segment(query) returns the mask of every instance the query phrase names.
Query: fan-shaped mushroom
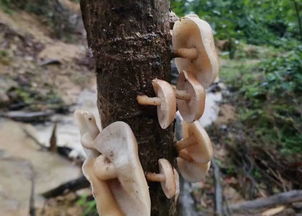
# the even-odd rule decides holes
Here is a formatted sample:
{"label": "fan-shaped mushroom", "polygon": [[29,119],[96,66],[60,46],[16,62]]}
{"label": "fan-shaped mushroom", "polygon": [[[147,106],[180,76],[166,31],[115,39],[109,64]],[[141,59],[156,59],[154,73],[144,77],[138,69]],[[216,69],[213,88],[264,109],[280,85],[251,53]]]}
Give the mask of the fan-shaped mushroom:
{"label": "fan-shaped mushroom", "polygon": [[141,95],[137,96],[137,100],[139,104],[144,105],[148,105],[157,106],[157,110],[158,120],[161,127],[161,128],[165,129],[171,124],[175,117],[176,111],[176,100],[175,93],[171,85],[167,82],[163,80],[155,79],[152,82],[153,88],[157,97],[149,97],[145,95]]}
{"label": "fan-shaped mushroom", "polygon": [[184,179],[190,182],[196,182],[200,181],[204,179],[210,167],[211,161],[210,161],[206,163],[202,163],[190,162],[179,157],[178,156],[177,161],[178,168],[180,172]]}
{"label": "fan-shaped mushroom", "polygon": [[107,127],[93,139],[87,135],[94,134],[92,129],[97,127],[94,121],[88,121],[93,127],[88,128],[85,116],[91,116],[82,111],[78,111],[74,114],[80,126],[81,135],[86,137],[83,147],[88,154],[83,166],[83,173],[91,184],[94,196],[96,200],[98,211],[100,215],[125,216],[139,215],[146,216],[150,216],[151,208],[148,186],[139,160],[136,140],[130,127],[125,122],[117,122],[113,123]]}
{"label": "fan-shaped mushroom", "polygon": [[213,82],[218,73],[219,67],[218,58],[215,47],[212,30],[209,24],[195,15],[189,15],[177,21],[176,21],[173,28],[172,41],[174,52],[174,56],[176,57],[175,62],[179,72],[184,70],[188,72],[193,73],[199,82],[206,88]]}
{"label": "fan-shaped mushroom", "polygon": [[95,140],[94,144],[96,148],[102,155],[98,156],[94,165],[94,171],[96,174],[97,178],[103,181],[105,180],[109,187],[122,212],[127,216],[137,215],[148,216],[150,215],[151,209],[150,199],[148,187],[144,173],[139,160],[136,140],[132,131],[128,124],[119,121],[111,124],[105,128]]}
{"label": "fan-shaped mushroom", "polygon": [[[200,118],[204,112],[205,106],[205,98],[206,94],[204,89],[202,85],[194,78],[192,74],[187,73],[186,71],[182,71],[179,75],[178,81],[177,82],[176,91],[177,103],[178,109],[184,121],[189,122],[191,122]],[[182,96],[184,97],[180,97],[180,92]]]}
{"label": "fan-shaped mushroom", "polygon": [[174,174],[173,169],[169,161],[165,159],[159,159],[158,161],[159,165],[159,169],[160,173],[147,173],[146,176],[147,180],[156,182],[160,182],[161,184],[162,189],[167,198],[172,198],[176,193],[176,183]]}
{"label": "fan-shaped mushroom", "polygon": [[86,158],[82,168],[84,176],[88,179],[92,187],[92,191],[96,201],[98,211],[100,215],[121,216],[125,215],[122,212],[109,188],[108,184],[104,181],[100,181],[96,176],[94,169],[95,162],[96,158],[100,154],[96,149],[94,145],[93,140],[99,133],[98,127],[97,127],[94,116],[90,113],[86,111],[81,110],[77,110],[74,114],[76,122],[79,127],[81,135],[81,142],[85,151],[88,157]]}
{"label": "fan-shaped mushroom", "polygon": [[190,156],[194,162],[201,163],[206,163],[211,160],[211,159],[213,155],[213,150],[211,142],[209,137],[206,131],[203,129],[198,121],[194,121],[193,123],[183,123],[183,139],[177,142],[176,143],[176,147],[179,152],[184,152],[185,154]]}

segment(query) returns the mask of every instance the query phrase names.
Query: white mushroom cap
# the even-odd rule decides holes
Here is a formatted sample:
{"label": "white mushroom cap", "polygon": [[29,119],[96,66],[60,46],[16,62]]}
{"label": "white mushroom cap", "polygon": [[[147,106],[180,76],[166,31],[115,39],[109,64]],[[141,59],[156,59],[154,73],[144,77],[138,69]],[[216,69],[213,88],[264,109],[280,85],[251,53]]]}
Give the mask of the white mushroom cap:
{"label": "white mushroom cap", "polygon": [[184,139],[189,138],[194,138],[194,144],[191,145],[182,150],[186,152],[193,160],[194,161],[198,163],[206,163],[212,159],[213,155],[213,149],[210,138],[209,137],[207,133],[204,129],[200,124],[199,121],[195,121],[192,123],[188,123],[184,122],[183,125],[183,135]]}
{"label": "white mushroom cap", "polygon": [[161,175],[162,173],[165,177],[165,180],[161,182],[161,186],[164,193],[168,199],[172,198],[175,195],[176,191],[176,183],[174,174],[173,169],[169,161],[165,159],[159,159],[159,170]]}
{"label": "white mushroom cap", "polygon": [[204,112],[205,106],[205,100],[206,94],[204,89],[202,85],[195,79],[193,75],[188,73],[184,71],[179,74],[179,77],[177,83],[177,90],[185,90],[191,96],[190,100],[185,100],[177,99],[177,103],[178,109],[184,121],[188,122],[192,122],[200,118]]}
{"label": "white mushroom cap", "polygon": [[139,160],[136,140],[132,131],[128,124],[118,121],[107,126],[97,138],[95,142],[96,148],[114,166],[117,178],[106,181],[108,184],[111,191],[123,213],[127,216],[140,215],[145,216],[149,216],[151,211],[151,204],[148,187],[142,167]]}
{"label": "white mushroom cap", "polygon": [[175,118],[176,112],[176,99],[175,92],[172,86],[167,82],[163,80],[155,79],[151,81],[156,95],[161,99],[161,103],[158,107],[157,105],[157,110],[158,120],[161,127],[161,128],[165,129],[172,123]]}
{"label": "white mushroom cap", "polygon": [[204,180],[205,177],[210,167],[211,163],[211,161],[210,161],[206,163],[201,163],[189,162],[179,157],[178,156],[177,161],[178,168],[180,172],[184,179],[190,182],[196,182]]}
{"label": "white mushroom cap", "polygon": [[219,69],[219,65],[218,58],[215,47],[212,30],[209,24],[205,21],[193,15],[189,15],[176,22],[175,23],[173,29],[173,35],[172,39],[173,49],[176,50],[183,48],[196,48],[198,53],[198,57],[192,60],[185,58],[176,58],[175,61],[177,67],[180,72],[184,70],[194,74],[198,81],[206,88],[214,81],[218,73]]}

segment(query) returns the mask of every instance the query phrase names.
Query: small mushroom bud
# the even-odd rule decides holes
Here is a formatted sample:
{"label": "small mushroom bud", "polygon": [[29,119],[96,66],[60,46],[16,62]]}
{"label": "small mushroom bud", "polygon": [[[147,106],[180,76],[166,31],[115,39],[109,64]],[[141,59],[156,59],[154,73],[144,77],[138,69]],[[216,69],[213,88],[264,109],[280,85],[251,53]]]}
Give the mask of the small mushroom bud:
{"label": "small mushroom bud", "polygon": [[205,130],[201,127],[198,121],[196,121],[192,123],[183,123],[183,132],[184,138],[176,143],[176,147],[179,152],[179,156],[188,161],[192,161],[198,163],[206,163],[212,159],[213,153],[212,145],[209,137]]}
{"label": "small mushroom bud", "polygon": [[137,96],[137,102],[142,105],[146,105],[157,106],[157,110],[158,120],[161,127],[161,128],[166,129],[173,121],[175,117],[176,111],[176,100],[175,93],[171,85],[167,82],[163,80],[155,79],[152,82],[153,88],[155,92],[156,96],[157,97],[149,97],[145,95],[141,95]]}
{"label": "small mushroom bud", "polygon": [[177,83],[176,90],[177,103],[178,109],[184,121],[189,122],[193,122],[193,121],[198,119],[203,115],[205,107],[205,103],[206,93],[202,85],[196,80],[192,74],[185,72],[187,71],[182,71],[179,76]]}
{"label": "small mushroom bud", "polygon": [[183,18],[175,22],[172,33],[173,57],[176,57],[175,63],[179,72],[186,71],[193,74],[199,82],[206,88],[214,81],[218,73],[219,69],[218,57],[216,51],[212,30],[209,24],[195,15],[188,15]]}
{"label": "small mushroom bud", "polygon": [[172,198],[176,193],[176,183],[173,169],[169,161],[165,159],[159,159],[158,161],[159,165],[159,169],[160,173],[147,173],[146,175],[146,179],[150,181],[156,182],[160,182],[164,193],[168,199]]}

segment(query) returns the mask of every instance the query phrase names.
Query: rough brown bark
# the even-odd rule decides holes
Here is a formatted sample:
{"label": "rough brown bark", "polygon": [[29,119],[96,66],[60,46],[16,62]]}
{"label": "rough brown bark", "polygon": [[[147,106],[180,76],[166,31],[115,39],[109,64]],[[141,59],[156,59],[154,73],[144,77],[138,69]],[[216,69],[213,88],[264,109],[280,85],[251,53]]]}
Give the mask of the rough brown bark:
{"label": "rough brown bark", "polygon": [[[157,78],[170,81],[170,42],[168,14],[169,4],[167,0],[133,0],[129,1],[115,0],[81,0],[81,7],[84,23],[87,33],[88,43],[93,52],[96,63],[96,69],[98,92],[98,106],[101,117],[102,126],[105,127],[111,123],[117,121],[124,121],[130,125],[137,139],[139,147],[139,155],[143,168],[145,172],[158,172],[158,158],[166,158],[174,165],[175,152],[173,141],[173,124],[166,130],[161,129],[157,120],[156,107],[146,107],[138,105],[135,98],[139,94],[146,94],[149,96],[154,96],[151,80]],[[170,216],[175,215],[175,205],[172,200],[167,200],[162,191],[159,183],[151,183],[149,182],[153,216]]]}

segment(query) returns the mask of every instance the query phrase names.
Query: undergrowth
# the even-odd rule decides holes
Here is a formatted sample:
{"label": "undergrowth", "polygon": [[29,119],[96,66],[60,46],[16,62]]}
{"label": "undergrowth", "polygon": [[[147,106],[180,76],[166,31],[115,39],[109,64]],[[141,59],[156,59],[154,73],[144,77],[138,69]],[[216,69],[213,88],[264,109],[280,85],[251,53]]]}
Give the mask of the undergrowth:
{"label": "undergrowth", "polygon": [[96,208],[96,203],[94,199],[89,199],[89,197],[87,196],[83,196],[78,200],[77,205],[78,205],[84,208],[83,216],[97,216],[98,214]]}
{"label": "undergrowth", "polygon": [[241,59],[239,64],[237,59],[229,63],[224,66],[221,74],[222,78],[230,88],[234,95],[233,99],[239,114],[239,120],[249,132],[249,136],[253,136],[253,144],[277,149],[286,154],[298,153],[302,153],[302,46],[298,46],[297,48],[289,52],[284,52],[278,49],[278,56],[270,57],[265,60],[254,61],[250,59]]}

